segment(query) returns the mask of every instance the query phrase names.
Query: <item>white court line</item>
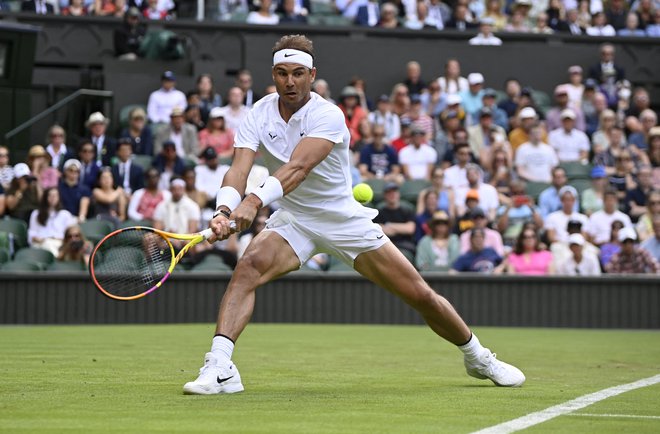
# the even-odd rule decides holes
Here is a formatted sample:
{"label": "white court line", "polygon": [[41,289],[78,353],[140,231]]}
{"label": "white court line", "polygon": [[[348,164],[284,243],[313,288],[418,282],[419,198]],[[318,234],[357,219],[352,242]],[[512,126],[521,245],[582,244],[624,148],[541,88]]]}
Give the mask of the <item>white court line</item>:
{"label": "white court line", "polygon": [[569,414],[566,416],[571,416],[594,417],[599,417],[620,418],[624,418],[645,419],[656,419],[660,420],[660,416],[644,415],[636,415],[614,414],[603,414],[581,413],[576,413],[574,414]]}
{"label": "white court line", "polygon": [[660,383],[660,374],[634,382],[612,387],[591,394],[585,395],[555,406],[537,412],[531,413],[522,417],[474,432],[473,434],[506,434],[515,432],[544,422],[559,416],[571,413],[575,411],[611,397],[636,389],[649,386]]}

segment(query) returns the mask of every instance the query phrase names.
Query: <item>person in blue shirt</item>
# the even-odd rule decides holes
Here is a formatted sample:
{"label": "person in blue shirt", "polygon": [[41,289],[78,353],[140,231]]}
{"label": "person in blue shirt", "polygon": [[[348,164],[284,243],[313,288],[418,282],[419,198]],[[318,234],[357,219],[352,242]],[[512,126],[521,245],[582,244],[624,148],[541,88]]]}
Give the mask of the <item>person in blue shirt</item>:
{"label": "person in blue shirt", "polygon": [[385,129],[383,125],[375,124],[372,129],[373,142],[367,144],[361,149],[359,165],[360,174],[363,179],[382,178],[386,180],[399,183],[403,181],[396,151],[393,147],[385,143]]}
{"label": "person in blue shirt", "polygon": [[[567,176],[565,170],[559,166],[552,169],[552,185],[540,193],[538,203],[541,215],[544,219],[551,213],[562,208],[560,197],[558,193],[561,188],[567,184]],[[579,208],[579,202],[577,199],[574,206],[574,212],[578,212]]]}
{"label": "person in blue shirt", "polygon": [[490,274],[495,273],[500,273],[503,258],[496,253],[494,249],[484,247],[485,233],[483,229],[479,228],[473,228],[470,233],[470,242],[471,246],[469,251],[457,258],[452,267],[453,272],[473,272]]}
{"label": "person in blue shirt", "polygon": [[85,185],[79,183],[82,165],[78,159],[69,159],[64,163],[63,170],[64,177],[60,180],[58,188],[63,209],[67,210],[74,216],[78,217],[79,222],[84,221],[87,217],[89,209],[91,190]]}

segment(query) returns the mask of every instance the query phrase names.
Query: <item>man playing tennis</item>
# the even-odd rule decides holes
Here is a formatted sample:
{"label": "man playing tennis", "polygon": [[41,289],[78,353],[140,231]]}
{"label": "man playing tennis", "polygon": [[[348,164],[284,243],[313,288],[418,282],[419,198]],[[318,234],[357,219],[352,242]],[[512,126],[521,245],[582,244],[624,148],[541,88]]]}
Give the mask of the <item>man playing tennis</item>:
{"label": "man playing tennis", "polygon": [[[231,360],[235,342],[249,321],[253,312],[256,287],[298,268],[315,253],[324,252],[335,255],[379,286],[395,294],[419,312],[435,333],[458,346],[464,354],[464,363],[469,375],[482,379],[490,379],[499,386],[520,386],[526,378],[516,367],[497,360],[491,351],[483,347],[447,300],[432,290],[410,263],[372,221],[378,211],[361,206],[352,196],[349,151],[350,136],[340,109],[310,90],[316,75],[312,42],[303,35],[289,35],[282,38],[274,45],[272,75],[277,91],[256,103],[236,134],[234,159],[217,196],[217,212],[210,225],[217,239],[225,239],[233,232],[248,229],[260,208],[277,200],[281,206],[268,220],[266,228],[253,239],[236,268],[221,302],[215,336],[198,378],[185,384],[183,389],[186,394],[234,393],[244,390],[238,370]],[[259,148],[271,175],[262,186],[243,198],[247,178]],[[230,220],[235,220],[236,228],[230,228]]]}

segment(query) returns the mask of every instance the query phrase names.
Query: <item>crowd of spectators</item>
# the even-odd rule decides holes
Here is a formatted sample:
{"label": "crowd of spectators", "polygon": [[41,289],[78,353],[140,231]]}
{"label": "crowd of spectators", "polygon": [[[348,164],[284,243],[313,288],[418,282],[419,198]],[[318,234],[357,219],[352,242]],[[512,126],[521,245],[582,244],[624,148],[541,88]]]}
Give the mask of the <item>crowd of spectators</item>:
{"label": "crowd of spectators", "polygon": [[[365,79],[356,76],[332,98],[331,84],[319,78],[313,90],[342,109],[351,137],[353,183],[368,182],[376,191],[377,223],[404,254],[422,271],[587,275],[610,273],[660,273],[660,128],[647,91],[628,82],[611,43],[600,46],[600,61],[593,65],[568,67],[565,82],[555,84],[552,105],[544,107],[535,101],[535,92],[512,78],[495,90],[484,73],[475,71],[464,76],[458,59],[448,59],[441,77],[427,76],[416,60],[402,66],[400,83],[393,83],[390,95],[367,95]],[[163,72],[160,85],[142,105],[135,105],[122,125],[117,126],[101,111],[88,114],[85,137],[74,142],[59,124],[49,128],[45,144],[30,147],[25,162],[11,161],[9,148],[0,146],[0,215],[23,220],[29,225],[28,244],[44,249],[61,258],[71,256],[71,241],[88,258],[90,243],[75,240],[86,220],[103,220],[113,228],[133,224],[144,224],[173,232],[192,232],[205,228],[213,212],[215,194],[231,162],[234,133],[263,93],[274,92],[272,85],[261,92],[253,88],[250,71],[240,71],[233,86],[223,90],[217,89],[210,74],[199,75],[195,88],[185,93],[177,88],[176,76],[170,71]],[[252,229],[213,246],[203,245],[194,252],[201,257],[215,253],[233,265],[250,238],[261,229],[271,210],[265,208]],[[247,193],[269,175],[259,158],[248,179]],[[331,269],[334,260],[319,254],[306,267],[314,269]]]}
{"label": "crowd of spectators", "polygon": [[[211,0],[214,4],[205,6],[213,19],[260,25],[297,24],[304,25],[332,24],[387,28],[427,29],[440,30],[447,29],[477,33],[470,43],[484,45],[499,45],[503,42],[492,32],[507,32],[549,34],[556,32],[595,36],[617,36],[660,37],[660,3],[656,0],[455,0],[450,1],[432,0],[397,0],[389,1],[367,0]],[[58,14],[70,16],[94,16],[125,17],[127,22],[137,23],[140,18],[144,20],[168,20],[177,18],[180,1],[174,0],[22,0],[21,11],[42,14]],[[0,2],[0,9],[8,9],[6,0]]]}

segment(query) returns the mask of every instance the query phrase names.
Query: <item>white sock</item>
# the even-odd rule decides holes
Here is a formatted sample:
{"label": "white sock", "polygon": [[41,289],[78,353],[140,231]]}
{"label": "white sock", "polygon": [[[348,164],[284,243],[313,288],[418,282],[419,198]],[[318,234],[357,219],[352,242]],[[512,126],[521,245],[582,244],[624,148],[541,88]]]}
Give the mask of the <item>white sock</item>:
{"label": "white sock", "polygon": [[234,348],[234,344],[231,340],[224,336],[215,336],[212,341],[212,345],[211,352],[222,359],[231,360],[232,355]]}
{"label": "white sock", "polygon": [[473,332],[471,338],[466,344],[457,347],[465,354],[466,357],[473,359],[477,358],[482,352],[484,348],[477,337]]}

